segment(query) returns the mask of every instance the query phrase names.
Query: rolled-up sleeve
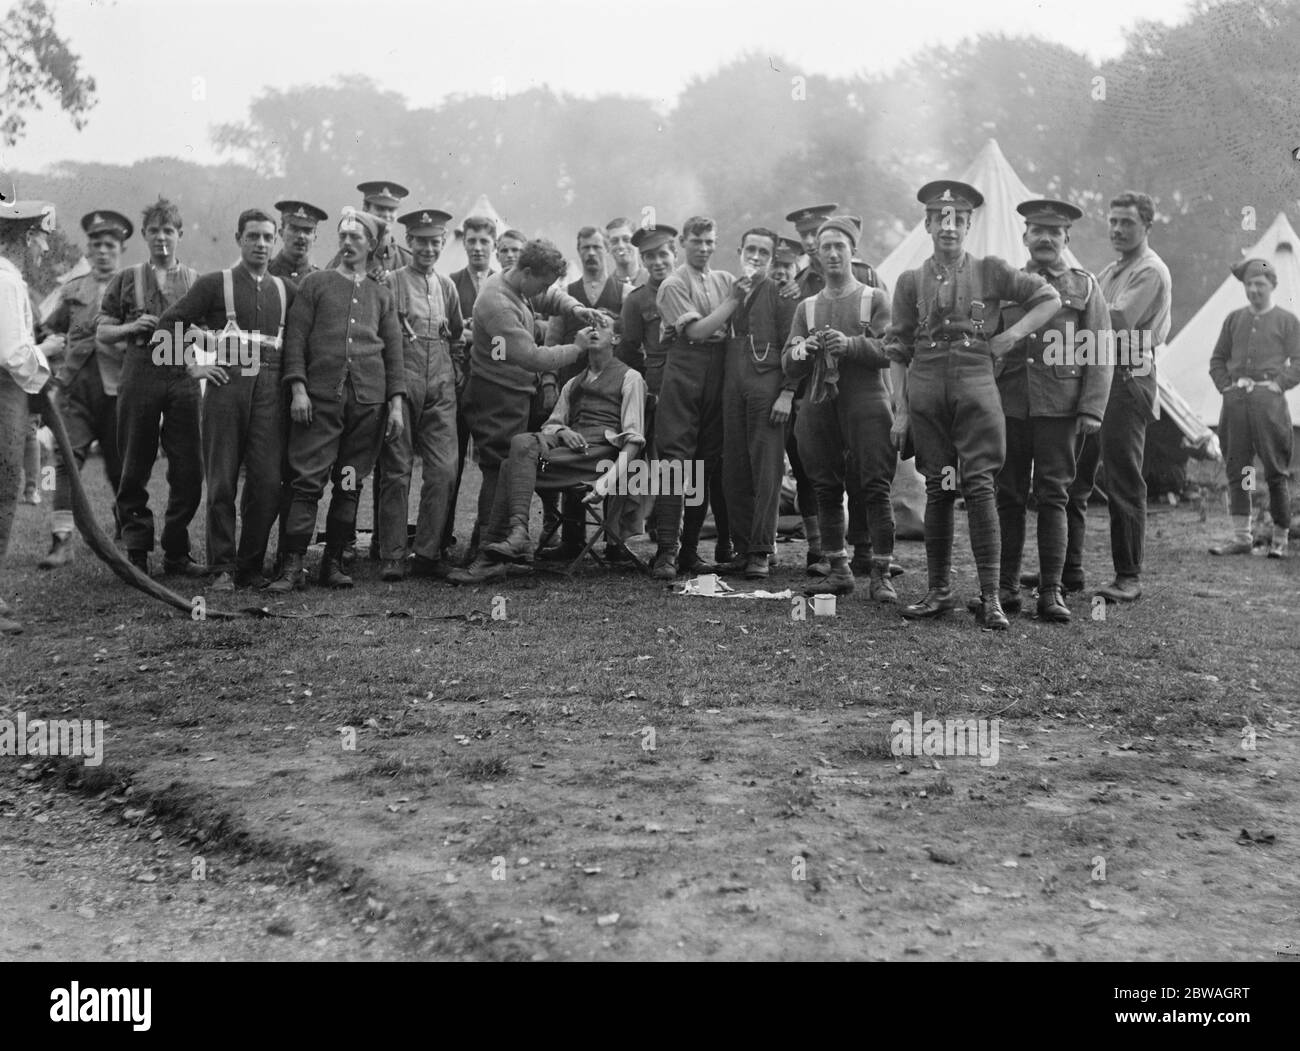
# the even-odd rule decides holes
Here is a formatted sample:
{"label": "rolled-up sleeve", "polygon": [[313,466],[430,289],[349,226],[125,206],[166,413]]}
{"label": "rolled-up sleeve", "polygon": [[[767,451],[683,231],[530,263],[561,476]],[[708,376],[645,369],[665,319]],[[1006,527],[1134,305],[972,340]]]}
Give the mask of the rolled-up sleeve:
{"label": "rolled-up sleeve", "polygon": [[679,332],[683,331],[690,323],[702,319],[703,315],[692,301],[689,288],[681,277],[675,274],[669,276],[662,284],[657,296],[657,305],[664,327],[671,327]]}
{"label": "rolled-up sleeve", "polygon": [[613,445],[621,449],[626,445],[633,443],[644,446],[645,440],[644,412],[646,397],[646,385],[640,374],[634,370],[629,368],[624,376],[622,385],[621,430],[618,435],[606,430],[606,436]]}
{"label": "rolled-up sleeve", "polygon": [[1145,266],[1135,272],[1125,287],[1117,292],[1115,298],[1109,305],[1113,321],[1117,329],[1135,330],[1148,328],[1154,319],[1158,300],[1164,290],[1161,276],[1154,267]]}

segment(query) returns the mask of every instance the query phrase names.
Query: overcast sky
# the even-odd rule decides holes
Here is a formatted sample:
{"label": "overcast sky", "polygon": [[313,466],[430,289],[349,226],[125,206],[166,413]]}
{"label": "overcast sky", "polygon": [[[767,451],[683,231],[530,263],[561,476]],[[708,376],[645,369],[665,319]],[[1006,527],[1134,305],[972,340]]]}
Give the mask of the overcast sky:
{"label": "overcast sky", "polygon": [[371,2],[322,0],[54,0],[58,28],[97,82],[99,102],[80,133],[55,106],[30,116],[27,135],[15,149],[0,151],[0,170],[38,170],[59,159],[127,163],[147,156],[174,155],[205,162],[218,159],[210,143],[210,126],[246,117],[250,100],[265,88],[325,82],[342,73],[364,72],[417,106],[431,105],[453,93],[518,92],[541,84],[577,96],[616,93],[652,98],[669,108],[685,83],[747,50],[784,55],[795,71],[835,75],[884,71],[936,44],[952,44],[981,32],[1034,35],[1061,42],[1100,60],[1122,52],[1124,31],[1141,18],[1173,24],[1186,18],[1188,0],[803,0],[722,2],[718,0],[442,0]]}

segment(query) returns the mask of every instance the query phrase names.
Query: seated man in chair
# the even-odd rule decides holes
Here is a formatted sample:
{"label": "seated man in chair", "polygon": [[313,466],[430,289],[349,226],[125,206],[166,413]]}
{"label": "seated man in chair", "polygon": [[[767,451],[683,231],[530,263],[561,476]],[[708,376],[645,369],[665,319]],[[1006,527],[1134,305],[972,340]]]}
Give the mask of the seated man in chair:
{"label": "seated man in chair", "polygon": [[454,571],[449,578],[454,583],[473,584],[506,577],[507,563],[530,556],[534,545],[529,533],[530,507],[534,490],[562,490],[589,482],[594,489],[585,499],[593,503],[614,492],[645,444],[644,429],[645,383],[639,373],[614,358],[615,333],[611,327],[587,328],[578,334],[578,343],[588,348],[587,368],[563,386],[552,413],[539,432],[517,434],[511,441],[509,455],[502,468],[486,533],[478,556],[466,569]]}

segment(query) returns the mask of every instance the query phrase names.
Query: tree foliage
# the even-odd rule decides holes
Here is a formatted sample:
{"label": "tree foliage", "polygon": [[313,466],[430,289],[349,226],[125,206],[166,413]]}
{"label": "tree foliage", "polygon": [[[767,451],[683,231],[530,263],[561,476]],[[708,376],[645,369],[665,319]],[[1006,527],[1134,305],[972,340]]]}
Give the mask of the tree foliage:
{"label": "tree foliage", "polygon": [[78,129],[85,125],[88,112],[96,103],[94,78],[82,74],[80,60],[56,31],[53,13],[45,0],[20,0],[15,9],[0,22],[0,138],[6,146],[14,146],[24,134],[27,113],[41,109],[43,99],[56,99]]}

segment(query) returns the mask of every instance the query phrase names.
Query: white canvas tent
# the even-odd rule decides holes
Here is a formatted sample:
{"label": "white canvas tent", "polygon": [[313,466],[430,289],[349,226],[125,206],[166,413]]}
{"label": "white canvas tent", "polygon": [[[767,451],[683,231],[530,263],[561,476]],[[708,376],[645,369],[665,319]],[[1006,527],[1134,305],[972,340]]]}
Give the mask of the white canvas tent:
{"label": "white canvas tent", "polygon": [[[1243,284],[1229,274],[1220,286],[1164,348],[1157,359],[1158,373],[1182,393],[1190,410],[1204,423],[1217,426],[1223,401],[1209,374],[1209,360],[1228,313],[1247,305]],[[1300,239],[1284,213],[1279,214],[1258,242],[1243,253],[1243,258],[1259,257],[1274,265],[1279,280],[1273,299],[1275,305],[1300,315],[1300,262],[1296,255]],[[1286,394],[1293,421],[1300,421],[1300,388],[1294,388]]]}
{"label": "white canvas tent", "polygon": [[[984,205],[974,213],[974,222],[965,244],[966,250],[976,256],[995,255],[1020,268],[1030,257],[1023,243],[1024,219],[1016,210],[1017,205],[1036,196],[1018,177],[993,139],[988,140],[973,161],[957,178],[977,188],[985,197]],[[920,524],[924,511],[924,483],[911,460],[900,465],[892,490],[899,537],[912,538],[920,536]],[[1180,395],[1160,365],[1158,370],[1159,398],[1162,411],[1178,425],[1188,444],[1205,447],[1217,459],[1218,451],[1214,435]],[[920,266],[933,252],[932,241],[921,220],[876,270],[892,291],[902,273]],[[1063,255],[1071,267],[1081,265],[1068,249]]]}

